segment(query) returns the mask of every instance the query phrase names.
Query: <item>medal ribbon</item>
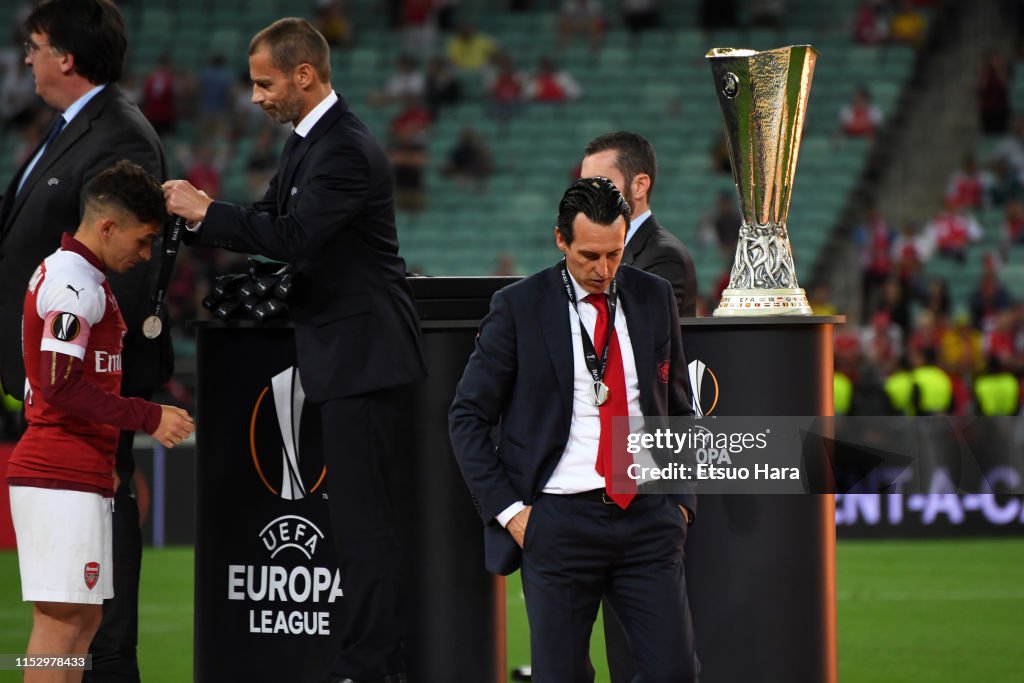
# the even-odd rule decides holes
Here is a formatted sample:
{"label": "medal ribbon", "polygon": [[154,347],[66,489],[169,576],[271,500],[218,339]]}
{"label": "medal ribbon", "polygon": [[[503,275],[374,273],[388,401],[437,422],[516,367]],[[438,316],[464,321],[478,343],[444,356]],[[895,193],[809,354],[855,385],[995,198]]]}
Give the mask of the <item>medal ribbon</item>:
{"label": "medal ribbon", "polygon": [[[560,271],[567,296],[577,315],[577,319],[581,334],[585,364],[595,383],[603,382],[608,360],[610,334],[604,341],[603,348],[599,361],[595,346],[580,317],[575,291],[569,276],[564,258],[560,265]],[[617,305],[617,281],[613,278],[607,298],[607,303],[609,322],[609,329],[614,329],[615,317]]]}

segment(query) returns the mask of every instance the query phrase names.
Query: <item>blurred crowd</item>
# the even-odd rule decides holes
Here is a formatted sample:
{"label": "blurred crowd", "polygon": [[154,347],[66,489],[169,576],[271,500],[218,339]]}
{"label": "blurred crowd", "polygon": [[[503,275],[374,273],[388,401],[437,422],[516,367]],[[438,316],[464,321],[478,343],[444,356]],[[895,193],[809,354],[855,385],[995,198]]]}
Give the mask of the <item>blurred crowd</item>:
{"label": "blurred crowd", "polygon": [[964,156],[937,199],[933,215],[920,224],[909,221],[896,225],[874,205],[866,205],[855,239],[859,251],[861,318],[838,329],[835,341],[837,410],[858,414],[1017,414],[1020,409],[1021,381],[1024,376],[1024,300],[1020,295],[1021,281],[1008,282],[1006,278],[1023,262],[1019,245],[1024,244],[1024,112],[1013,112],[1011,67],[1015,59],[998,51],[985,55],[976,85],[976,109],[982,138],[977,148]]}
{"label": "blurred crowd", "polygon": [[[962,414],[980,410],[977,381],[996,373],[1024,374],[1024,307],[1001,277],[1024,243],[1024,112],[1012,111],[1012,67],[1018,55],[993,53],[986,56],[977,84],[977,111],[986,142],[954,172],[932,218],[922,225],[894,224],[874,206],[866,206],[857,234],[863,315],[836,331],[837,409],[853,412],[928,410],[893,396],[890,378],[925,367],[937,367],[949,379],[948,398],[941,411]],[[427,174],[433,128],[449,107],[472,98],[481,101],[498,134],[528,107],[556,107],[585,96],[578,80],[558,63],[575,44],[597,57],[609,31],[627,31],[632,37],[662,26],[666,0],[504,0],[504,11],[554,11],[556,40],[536,64],[520,64],[512,50],[459,16],[457,0],[378,0],[403,51],[362,106],[371,106],[388,119],[385,142],[394,170],[397,210],[415,216],[429,201]],[[199,70],[184,69],[164,54],[151,70],[122,82],[165,140],[172,177],[184,177],[213,196],[242,202],[259,198],[274,172],[287,127],[274,125],[250,101],[249,75],[228,69],[238,55],[215,54]],[[52,118],[34,94],[32,74],[23,64],[22,37],[15,29],[8,47],[0,50],[0,125],[20,142],[12,151],[15,168],[32,152]],[[899,43],[921,46],[933,0],[862,0],[847,31],[854,42],[867,45]],[[218,250],[189,249],[182,252],[168,297],[174,322],[203,317],[200,304],[212,276],[244,269],[244,259]],[[441,179],[471,193],[485,193],[500,162],[482,132],[466,124],[439,164]],[[733,194],[713,197],[692,238],[717,247],[724,265],[721,279],[702,284],[701,314],[710,315],[727,280],[740,220]],[[784,28],[785,0],[698,0],[696,22],[700,29]],[[851,84],[851,96],[836,122],[836,136],[873,138],[885,121],[867,85]],[[337,52],[360,46],[360,33],[345,0],[318,0],[306,10]],[[934,267],[937,262],[961,267],[978,261],[979,244],[989,244],[970,297],[955,299],[950,293],[948,269]],[[835,313],[825,283],[807,286],[816,313]],[[709,141],[715,170],[730,174],[724,139]],[[228,162],[244,154],[245,183],[223,177]],[[509,254],[498,254],[493,273],[516,272]],[[918,400],[921,390],[912,382],[911,403]]]}

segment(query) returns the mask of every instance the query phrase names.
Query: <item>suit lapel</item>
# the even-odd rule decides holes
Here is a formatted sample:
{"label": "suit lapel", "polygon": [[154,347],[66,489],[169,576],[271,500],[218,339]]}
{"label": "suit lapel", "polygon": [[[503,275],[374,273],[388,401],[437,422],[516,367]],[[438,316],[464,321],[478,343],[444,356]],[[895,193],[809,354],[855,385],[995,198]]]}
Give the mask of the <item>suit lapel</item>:
{"label": "suit lapel", "polygon": [[340,95],[338,101],[328,109],[286,159],[282,159],[283,166],[279,172],[278,195],[279,214],[287,214],[287,206],[292,193],[293,185],[298,168],[303,158],[312,145],[327,132],[348,108],[345,100]]}
{"label": "suit lapel", "polygon": [[70,149],[78,139],[82,137],[90,128],[92,122],[89,118],[82,116],[83,111],[67,126],[44,153],[25,182],[23,192],[19,194],[19,199],[23,198],[50,169],[56,161]]}
{"label": "suit lapel", "polygon": [[[54,142],[50,149],[41,157],[24,183],[19,182],[28,165],[38,152],[43,143],[42,140],[26,159],[13,177],[5,194],[3,205],[3,224],[4,234],[33,188],[32,183],[36,177],[41,174],[43,167],[52,161],[55,157],[57,142],[68,132],[69,125]],[[18,192],[18,185],[22,184],[22,191]],[[52,121],[47,130],[53,125]]]}
{"label": "suit lapel", "polygon": [[627,243],[624,249],[623,254],[622,264],[631,266],[642,251],[650,237],[656,229],[657,224],[652,213],[641,225],[633,236]]}
{"label": "suit lapel", "polygon": [[[571,416],[574,379],[574,363],[568,304],[558,267],[549,270],[545,280],[545,291],[537,311],[544,341],[551,359],[563,408],[567,416]],[[619,284],[619,296],[624,305],[626,320],[638,378],[641,408],[645,414],[654,414],[655,408],[650,399],[653,395],[651,368],[653,367],[653,350],[649,342],[651,338],[650,310],[646,301],[636,294],[632,279],[628,272],[620,271]]]}
{"label": "suit lapel", "polygon": [[310,146],[311,131],[309,135],[301,139],[291,150],[284,153],[281,160],[282,166],[279,172],[278,194],[277,198],[279,213],[281,215],[285,214],[298,163]]}
{"label": "suit lapel", "polygon": [[644,414],[654,414],[654,407],[649,400],[652,391],[650,370],[653,366],[653,350],[650,343],[651,338],[651,314],[647,301],[636,295],[635,288],[630,288],[631,280],[628,272],[619,270],[619,296],[623,302],[638,381],[641,407]]}
{"label": "suit lapel", "polygon": [[43,138],[25,159],[11,179],[4,196],[1,215],[3,218],[3,225],[7,226],[7,217],[10,213],[14,204],[20,179],[24,173],[28,165],[38,152],[43,143]]}
{"label": "suit lapel", "polygon": [[[15,196],[9,213],[5,215],[4,225],[8,226],[12,223],[28,197],[57,160],[70,150],[77,141],[90,130],[93,120],[99,116],[107,102],[121,93],[117,84],[109,84],[93,97],[65,128],[44,153],[23,183],[22,191]],[[26,165],[36,153],[37,148],[18,172],[14,179],[20,179]],[[17,183],[13,182],[10,190],[16,190]],[[8,206],[5,195],[4,208]]]}
{"label": "suit lapel", "polygon": [[628,241],[624,247],[621,261],[621,265],[632,265],[636,258],[638,250],[637,246],[638,242],[639,232]]}
{"label": "suit lapel", "polygon": [[556,266],[548,270],[545,280],[545,287],[540,304],[536,310],[542,331],[543,338],[552,362],[564,413],[567,417],[572,415],[574,363],[572,344],[572,335],[569,324],[568,302],[559,273],[559,268]]}

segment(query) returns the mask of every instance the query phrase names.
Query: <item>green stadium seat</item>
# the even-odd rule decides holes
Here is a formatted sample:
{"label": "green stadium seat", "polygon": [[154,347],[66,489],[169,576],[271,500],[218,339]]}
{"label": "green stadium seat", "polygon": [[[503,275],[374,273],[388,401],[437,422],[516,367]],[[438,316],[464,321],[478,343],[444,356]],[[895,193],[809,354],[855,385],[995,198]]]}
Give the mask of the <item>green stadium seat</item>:
{"label": "green stadium seat", "polygon": [[[432,273],[489,273],[500,250],[512,254],[522,273],[551,264],[557,256],[549,236],[556,205],[585,144],[598,134],[617,129],[635,130],[650,138],[658,151],[660,166],[655,204],[668,226],[693,247],[702,289],[708,289],[727,265],[716,249],[694,245],[694,226],[720,189],[734,193],[731,176],[712,172],[709,149],[721,129],[721,117],[705,53],[710,46],[768,48],[809,42],[820,50],[797,176],[791,216],[801,273],[806,277],[859,176],[870,148],[850,139],[833,146],[839,108],[848,99],[852,85],[866,79],[887,113],[895,106],[916,56],[912,49],[894,46],[877,49],[852,44],[841,21],[853,11],[856,1],[786,0],[786,31],[719,31],[707,36],[696,27],[697,0],[663,2],[664,28],[648,33],[637,44],[620,25],[612,2],[605,2],[611,24],[603,50],[595,57],[578,37],[564,55],[557,55],[555,2],[537,3],[542,9],[516,13],[498,11],[493,0],[462,0],[458,12],[494,36],[527,72],[533,69],[539,55],[552,55],[583,85],[583,99],[563,106],[529,106],[502,128],[486,113],[480,76],[464,77],[464,103],[442,110],[428,145],[428,206],[419,216],[398,215],[404,256]],[[197,4],[174,0],[149,0],[124,6],[132,47],[129,64],[133,73],[143,77],[163,50],[171,50],[176,65],[198,71],[214,51],[222,52],[236,70],[245,69],[245,51],[252,33],[284,14],[311,15],[313,4],[297,6],[284,0],[208,0]],[[366,96],[387,81],[401,42],[373,1],[346,3],[358,32],[353,49],[333,51],[334,84],[382,141],[396,108],[370,108]],[[439,174],[463,126],[475,127],[492,149],[497,170],[484,193],[471,192]],[[247,190],[243,165],[249,139],[241,139],[224,177],[224,195],[242,197]],[[175,145],[193,140],[195,121],[183,120],[167,149],[171,157]],[[1024,109],[1024,78],[1018,74],[1013,87],[1015,105]],[[0,17],[13,17],[7,3],[0,3]],[[178,29],[200,24],[204,30],[187,32]]]}
{"label": "green stadium seat", "polygon": [[147,7],[142,10],[142,22],[141,30],[147,33],[171,37],[175,22],[173,13],[166,8]]}

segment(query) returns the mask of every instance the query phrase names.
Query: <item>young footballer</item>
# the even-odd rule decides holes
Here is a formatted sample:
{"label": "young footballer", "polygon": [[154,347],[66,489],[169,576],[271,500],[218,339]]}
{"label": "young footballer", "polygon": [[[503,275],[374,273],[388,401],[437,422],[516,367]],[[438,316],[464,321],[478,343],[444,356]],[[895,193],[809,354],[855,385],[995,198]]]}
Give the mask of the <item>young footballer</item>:
{"label": "young footballer", "polygon": [[[150,258],[152,242],[166,219],[162,189],[154,178],[133,162],[121,161],[91,179],[82,190],[83,218],[75,234],[64,234],[60,249],[43,261],[29,281],[23,311],[23,350],[27,381],[25,408],[28,429],[16,446],[7,470],[11,507],[17,540],[23,599],[34,603],[34,622],[26,653],[30,661],[33,655],[85,655],[101,620],[103,599],[113,597],[111,519],[114,488],[114,457],[120,430],[144,430],[168,448],[177,445],[194,430],[192,419],[183,409],[120,396],[121,350],[126,327],[106,279],[107,270],[121,273]],[[81,681],[82,670],[25,669],[25,682]]]}

